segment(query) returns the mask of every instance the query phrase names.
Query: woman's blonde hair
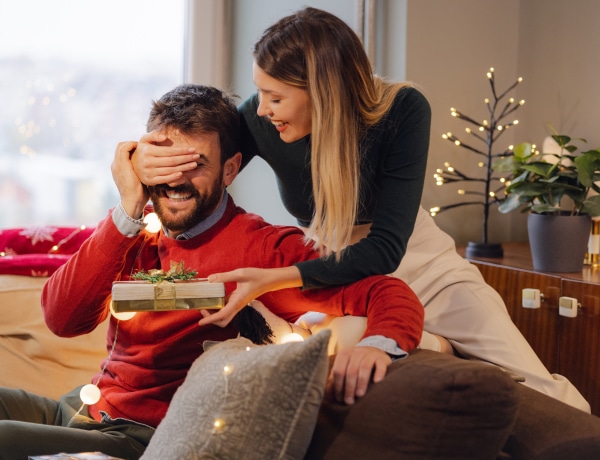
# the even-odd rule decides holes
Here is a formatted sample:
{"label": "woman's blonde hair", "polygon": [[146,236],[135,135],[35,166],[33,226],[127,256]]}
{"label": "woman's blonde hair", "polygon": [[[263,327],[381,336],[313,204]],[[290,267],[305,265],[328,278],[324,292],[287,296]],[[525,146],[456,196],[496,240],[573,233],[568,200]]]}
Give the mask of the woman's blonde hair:
{"label": "woman's blonde hair", "polygon": [[308,7],[280,20],[266,30],[255,45],[253,54],[256,64],[270,76],[285,83],[307,90],[310,96],[312,121],[311,142],[311,168],[315,211],[306,237],[312,239],[322,256],[335,253],[339,260],[340,252],[349,242],[360,204],[361,141],[367,129],[378,122],[389,110],[397,93],[406,83],[389,83],[374,75],[373,70],[359,38],[345,22],[328,12]]}

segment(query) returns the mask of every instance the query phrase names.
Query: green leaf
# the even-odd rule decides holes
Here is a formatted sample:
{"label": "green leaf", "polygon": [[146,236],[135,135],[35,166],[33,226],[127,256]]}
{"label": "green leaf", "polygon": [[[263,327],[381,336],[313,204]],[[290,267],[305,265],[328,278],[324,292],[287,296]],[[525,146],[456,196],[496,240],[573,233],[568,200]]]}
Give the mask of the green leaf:
{"label": "green leaf", "polygon": [[564,135],[552,135],[552,137],[561,148],[563,148],[568,145],[571,140],[572,139],[568,136]]}
{"label": "green leaf", "polygon": [[522,163],[516,157],[512,155],[510,156],[502,157],[494,161],[492,167],[494,170],[500,173],[511,173],[516,170],[520,168]]}
{"label": "green leaf", "polygon": [[535,162],[523,165],[523,169],[530,171],[536,174],[544,177],[548,177],[550,172],[554,169],[555,165],[551,163],[543,162]]}
{"label": "green leaf", "polygon": [[503,213],[507,213],[519,208],[522,204],[519,199],[519,196],[516,194],[509,194],[498,206],[499,212]]}
{"label": "green leaf", "polygon": [[543,203],[545,204],[536,204],[531,206],[531,211],[541,214],[542,213],[555,213],[560,211],[560,207],[547,204]]}
{"label": "green leaf", "polygon": [[575,164],[577,168],[578,176],[581,183],[586,187],[590,187],[594,181],[594,177],[596,165],[596,162],[592,155],[581,155],[575,159]]}
{"label": "green leaf", "polygon": [[515,157],[522,159],[524,159],[528,158],[532,156],[534,150],[532,144],[530,143],[522,143],[517,145],[514,149],[514,153]]}
{"label": "green leaf", "polygon": [[589,214],[592,216],[600,216],[600,195],[594,195],[583,202],[582,212]]}

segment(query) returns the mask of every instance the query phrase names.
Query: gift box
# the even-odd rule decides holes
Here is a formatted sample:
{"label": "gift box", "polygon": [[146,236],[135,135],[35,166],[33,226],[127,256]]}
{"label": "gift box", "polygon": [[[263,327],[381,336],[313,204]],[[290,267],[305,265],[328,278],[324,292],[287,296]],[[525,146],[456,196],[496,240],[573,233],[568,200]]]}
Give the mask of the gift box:
{"label": "gift box", "polygon": [[118,281],[113,283],[112,290],[112,307],[115,312],[164,311],[177,310],[206,309],[218,309],[224,306],[225,289],[223,283],[212,283],[205,280],[191,279],[189,280],[161,281],[157,283],[153,283],[146,281]]}

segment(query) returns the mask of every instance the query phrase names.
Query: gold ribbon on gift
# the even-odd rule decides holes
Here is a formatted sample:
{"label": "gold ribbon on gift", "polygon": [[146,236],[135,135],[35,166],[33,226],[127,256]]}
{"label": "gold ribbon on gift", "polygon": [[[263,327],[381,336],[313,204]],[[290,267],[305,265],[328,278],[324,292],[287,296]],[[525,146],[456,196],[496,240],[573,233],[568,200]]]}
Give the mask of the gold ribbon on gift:
{"label": "gold ribbon on gift", "polygon": [[176,288],[175,283],[167,281],[161,281],[161,282],[154,284],[154,310],[172,310],[176,308]]}

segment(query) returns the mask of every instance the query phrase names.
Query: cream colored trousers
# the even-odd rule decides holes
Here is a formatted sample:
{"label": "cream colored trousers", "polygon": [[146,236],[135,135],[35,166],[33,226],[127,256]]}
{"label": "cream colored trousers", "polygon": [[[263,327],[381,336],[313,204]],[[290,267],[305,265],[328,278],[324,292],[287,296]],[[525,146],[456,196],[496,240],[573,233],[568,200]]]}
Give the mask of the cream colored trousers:
{"label": "cream colored trousers", "polygon": [[[589,413],[590,405],[573,385],[563,376],[549,372],[512,321],[500,295],[486,283],[477,268],[457,253],[454,240],[437,226],[431,216],[421,207],[418,214],[413,234],[409,240],[406,253],[398,269],[392,275],[408,283],[418,296],[425,307],[425,330],[421,343],[421,348],[437,349],[439,341],[430,335],[435,334],[446,338],[461,355],[500,366],[524,378],[525,385]],[[364,318],[345,317],[327,321],[328,327],[341,331],[346,329],[357,331],[356,321],[367,322]],[[369,226],[356,227],[353,242],[367,236]],[[353,339],[359,340],[362,332]]]}

